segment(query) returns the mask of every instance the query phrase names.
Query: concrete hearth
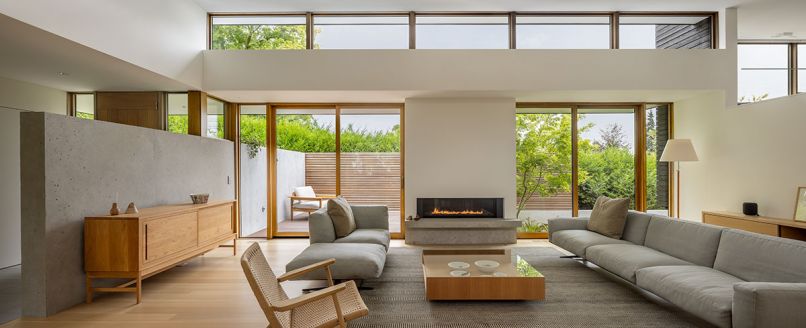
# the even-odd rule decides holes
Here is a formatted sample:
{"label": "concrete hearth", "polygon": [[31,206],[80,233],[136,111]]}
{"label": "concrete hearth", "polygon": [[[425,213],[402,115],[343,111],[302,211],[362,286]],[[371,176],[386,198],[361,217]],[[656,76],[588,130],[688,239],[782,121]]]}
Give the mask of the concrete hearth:
{"label": "concrete hearth", "polygon": [[405,238],[406,244],[415,245],[482,245],[513,244],[517,242],[517,228],[521,226],[521,221],[513,219],[483,218],[461,219],[449,219],[424,218],[417,221],[405,221],[406,233]]}

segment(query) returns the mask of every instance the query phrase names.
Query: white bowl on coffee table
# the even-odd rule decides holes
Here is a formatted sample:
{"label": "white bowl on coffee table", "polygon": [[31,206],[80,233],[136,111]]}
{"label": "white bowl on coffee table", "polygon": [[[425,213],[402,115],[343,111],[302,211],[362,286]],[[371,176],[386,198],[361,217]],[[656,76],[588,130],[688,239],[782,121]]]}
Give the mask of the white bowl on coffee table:
{"label": "white bowl on coffee table", "polygon": [[500,265],[500,263],[496,261],[488,260],[479,260],[474,262],[475,266],[483,273],[490,274],[494,273],[496,270]]}

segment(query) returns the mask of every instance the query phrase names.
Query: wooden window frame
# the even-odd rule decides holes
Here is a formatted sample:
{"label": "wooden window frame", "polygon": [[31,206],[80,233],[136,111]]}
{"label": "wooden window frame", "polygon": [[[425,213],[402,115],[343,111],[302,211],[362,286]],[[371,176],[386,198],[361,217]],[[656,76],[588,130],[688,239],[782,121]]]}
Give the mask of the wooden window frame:
{"label": "wooden window frame", "polygon": [[409,16],[409,49],[416,49],[416,22],[418,16],[500,16],[508,18],[508,49],[516,49],[517,21],[517,16],[610,16],[610,49],[619,49],[619,17],[624,16],[709,16],[711,20],[711,49],[719,49],[719,13],[707,11],[685,11],[655,12],[628,11],[624,12],[614,11],[561,12],[517,11],[501,11],[477,12],[471,11],[461,12],[419,12],[411,11],[407,12],[392,11],[388,12],[253,12],[249,13],[239,12],[207,12],[207,49],[212,51],[212,22],[214,17],[241,16],[300,16],[306,18],[306,49],[313,49],[314,42],[313,37],[315,16]]}
{"label": "wooden window frame", "polygon": [[[796,95],[803,92],[798,92],[800,75],[799,77],[798,49],[800,45],[806,45],[806,42],[802,41],[790,41],[788,42],[784,40],[738,40],[737,45],[787,45],[787,57],[788,55],[787,63],[787,90],[788,88],[787,96]],[[742,103],[737,101],[738,105],[753,103],[754,102],[746,102]],[[777,98],[769,98],[760,101],[764,101]]]}
{"label": "wooden window frame", "polygon": [[[93,99],[95,96],[95,92],[67,92],[67,116],[77,117],[77,106],[76,95],[93,95]],[[97,116],[96,115],[95,100],[94,98],[93,103],[93,117]]]}

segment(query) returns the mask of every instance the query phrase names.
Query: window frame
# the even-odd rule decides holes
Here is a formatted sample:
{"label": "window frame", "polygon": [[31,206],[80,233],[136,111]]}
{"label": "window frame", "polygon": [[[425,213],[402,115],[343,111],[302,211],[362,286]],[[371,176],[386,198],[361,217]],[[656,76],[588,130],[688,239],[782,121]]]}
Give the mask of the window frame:
{"label": "window frame", "polygon": [[[805,48],[800,50],[806,50],[806,41],[767,40],[738,40],[737,45],[784,45],[788,46],[787,53],[788,58],[787,63],[787,77],[788,91],[786,96],[796,95],[800,93],[806,93],[806,91],[798,92],[800,75],[799,74],[798,52],[800,45]],[[739,102],[737,98],[737,104],[740,105],[753,103],[755,102]],[[769,98],[759,101],[764,101],[777,98]],[[806,63],[804,63],[804,68],[806,68]],[[738,88],[738,80],[737,82],[737,90]]]}
{"label": "window frame", "polygon": [[233,16],[306,16],[306,50],[314,49],[313,34],[314,16],[409,16],[409,49],[416,49],[416,18],[420,16],[504,16],[508,17],[509,45],[508,49],[516,49],[517,28],[516,20],[517,16],[546,16],[550,17],[575,16],[610,16],[610,49],[619,49],[619,16],[626,16],[709,16],[711,20],[711,49],[719,49],[719,13],[707,11],[633,12],[605,11],[598,12],[592,11],[572,12],[506,11],[452,12],[411,12],[392,11],[388,12],[266,12],[244,13],[208,12],[207,17],[207,49],[212,51],[212,22],[214,17]]}
{"label": "window frame", "polygon": [[81,95],[93,95],[93,117],[97,116],[97,110],[95,104],[95,92],[67,92],[68,99],[67,114],[68,116],[77,117],[78,110],[77,109],[77,103],[76,96]]}

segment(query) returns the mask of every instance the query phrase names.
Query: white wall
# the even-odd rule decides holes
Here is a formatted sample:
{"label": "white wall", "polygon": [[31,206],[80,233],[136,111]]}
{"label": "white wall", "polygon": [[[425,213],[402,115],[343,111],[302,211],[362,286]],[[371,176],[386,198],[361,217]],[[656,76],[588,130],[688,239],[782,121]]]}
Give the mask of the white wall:
{"label": "white wall", "polygon": [[516,192],[515,187],[515,100],[511,98],[441,99],[406,99],[405,120],[405,188],[406,216],[416,215],[416,197],[504,197],[505,217],[514,217]]}
{"label": "white wall", "polygon": [[20,202],[20,135],[19,116],[20,110],[43,111],[62,114],[66,113],[66,93],[62,91],[0,77],[0,268],[20,264],[21,257]]}
{"label": "white wall", "polygon": [[95,0],[52,1],[46,0],[0,0],[0,13],[66,38],[163,75],[200,88],[202,77],[202,58],[201,51],[206,48],[206,33],[207,13],[192,0],[173,0],[169,1],[153,0],[121,1]]}
{"label": "white wall", "polygon": [[290,219],[290,202],[288,197],[291,196],[295,188],[305,186],[306,184],[306,158],[305,153],[279,149],[277,151],[277,211],[278,222]]}
{"label": "white wall", "polygon": [[725,108],[722,95],[712,94],[675,103],[675,115],[676,137],[692,139],[701,161],[694,163],[684,163],[682,167],[682,213],[686,219],[701,219],[701,210],[725,210],[741,212],[741,203],[750,201],[759,203],[759,213],[763,215],[788,219],[792,219],[797,186],[806,186],[806,154],[803,149],[806,131],[803,127],[806,117],[806,95],[791,96],[750,104]]}

